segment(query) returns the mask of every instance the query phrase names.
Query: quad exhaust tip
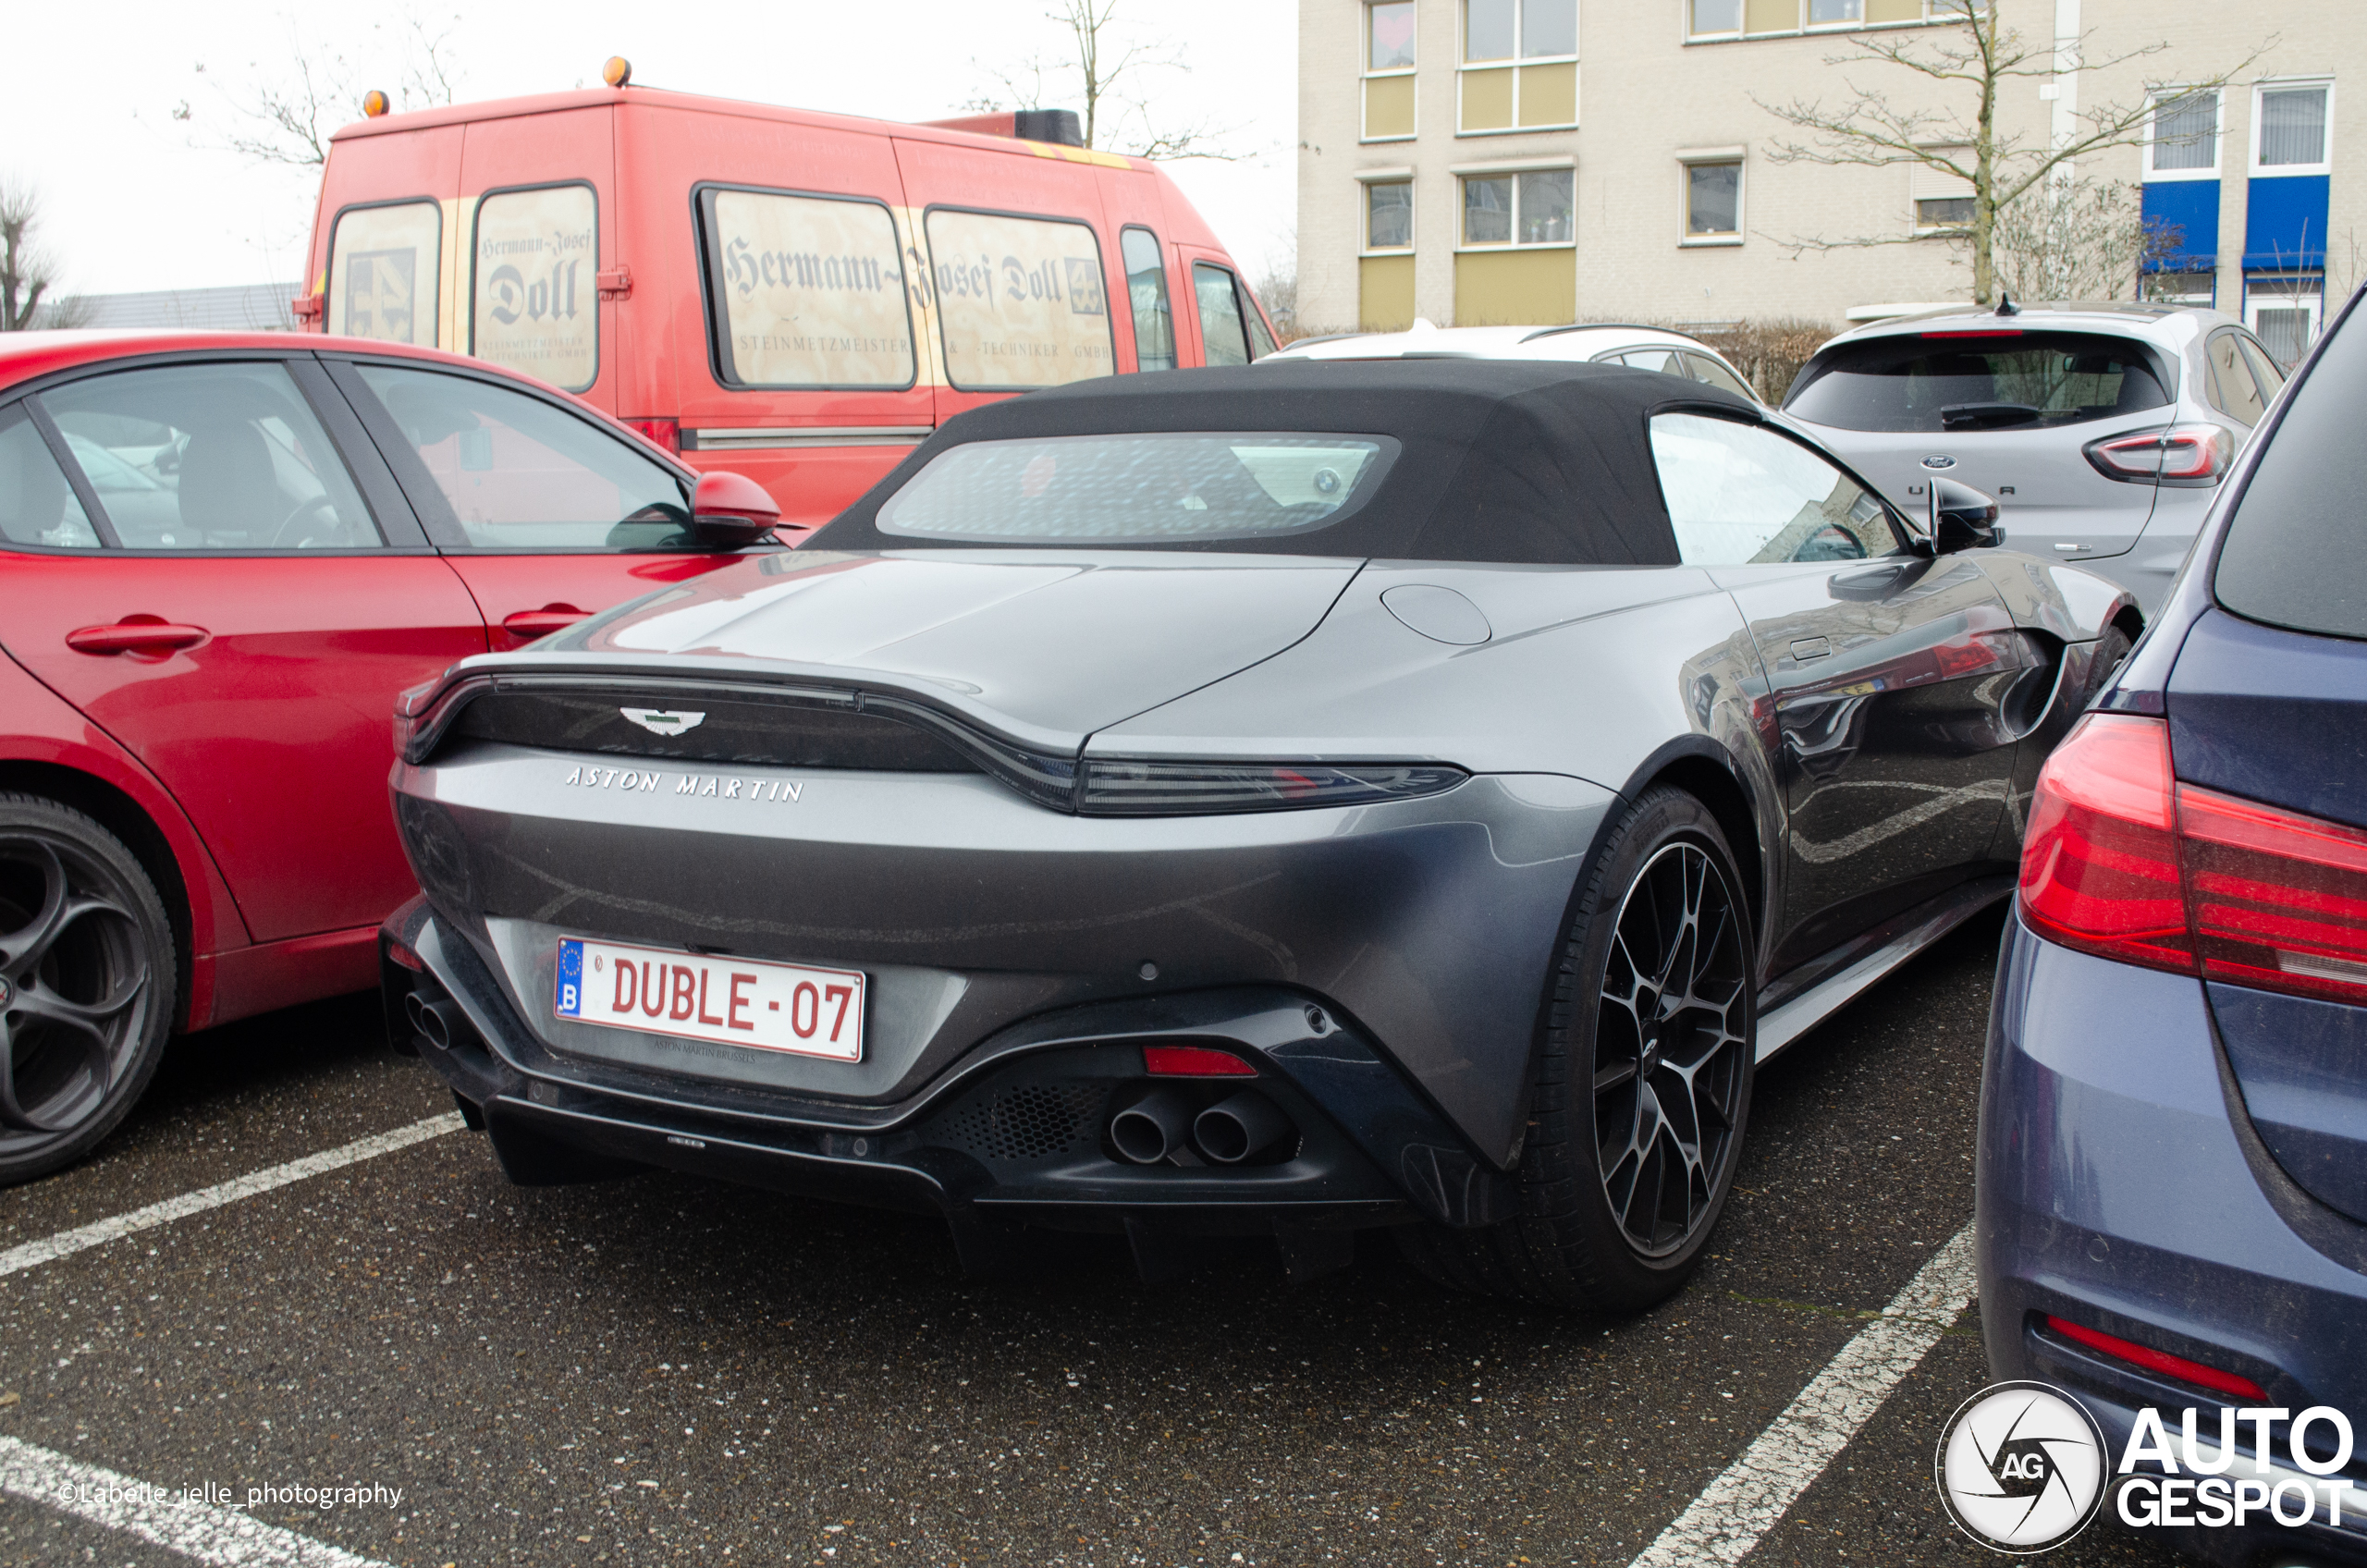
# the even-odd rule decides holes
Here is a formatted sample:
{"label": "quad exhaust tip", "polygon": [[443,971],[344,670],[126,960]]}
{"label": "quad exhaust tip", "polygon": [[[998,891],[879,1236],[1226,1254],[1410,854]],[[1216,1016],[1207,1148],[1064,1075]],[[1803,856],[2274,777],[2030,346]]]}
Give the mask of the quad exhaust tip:
{"label": "quad exhaust tip", "polygon": [[1194,1121],[1193,1101],[1181,1090],[1171,1086],[1155,1089],[1116,1115],[1110,1124],[1110,1138],[1116,1151],[1130,1162],[1145,1165],[1159,1163],[1187,1146]]}
{"label": "quad exhaust tip", "polygon": [[427,1000],[418,989],[406,994],[404,1005],[406,1015],[416,1032],[439,1050],[451,1050],[456,1043],[469,1038],[473,1032],[457,1004],[448,998]]}
{"label": "quad exhaust tip", "polygon": [[1180,1087],[1163,1086],[1152,1090],[1112,1117],[1109,1131],[1110,1145],[1122,1158],[1140,1165],[1159,1164],[1190,1151],[1211,1164],[1233,1165],[1257,1158],[1296,1132],[1291,1119],[1259,1093],[1245,1089],[1196,1113],[1195,1098]]}
{"label": "quad exhaust tip", "polygon": [[1294,1130],[1289,1118],[1262,1095],[1245,1089],[1200,1112],[1193,1123],[1193,1138],[1202,1156],[1218,1164],[1238,1164],[1267,1151]]}

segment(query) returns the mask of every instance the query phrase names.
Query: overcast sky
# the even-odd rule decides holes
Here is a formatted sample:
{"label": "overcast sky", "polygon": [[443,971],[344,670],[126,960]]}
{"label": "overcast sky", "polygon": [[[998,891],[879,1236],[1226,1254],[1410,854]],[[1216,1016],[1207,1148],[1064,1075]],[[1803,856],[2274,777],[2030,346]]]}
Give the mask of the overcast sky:
{"label": "overcast sky", "polygon": [[[317,190],[314,172],[264,168],[219,147],[240,128],[231,99],[263,81],[292,81],[297,56],[345,56],[362,85],[397,90],[401,6],[195,6],[118,0],[96,6],[18,0],[10,16],[9,83],[0,94],[0,178],[31,182],[43,197],[43,228],[71,292],[101,292],[290,281],[300,276]],[[446,31],[463,101],[595,85],[607,56],[625,55],[639,84],[901,120],[939,117],[996,89],[992,70],[1065,55],[1066,35],[1045,19],[1046,0],[808,0],[534,4],[478,0],[461,11],[448,0],[411,9],[433,31]],[[1119,0],[1118,24],[1127,35],[1171,50],[1190,69],[1146,77],[1156,116],[1166,123],[1234,127],[1227,147],[1251,155],[1240,163],[1176,162],[1170,172],[1253,276],[1287,253],[1294,224],[1295,20],[1283,0]],[[1048,77],[1047,104],[1074,105],[1072,74]]]}

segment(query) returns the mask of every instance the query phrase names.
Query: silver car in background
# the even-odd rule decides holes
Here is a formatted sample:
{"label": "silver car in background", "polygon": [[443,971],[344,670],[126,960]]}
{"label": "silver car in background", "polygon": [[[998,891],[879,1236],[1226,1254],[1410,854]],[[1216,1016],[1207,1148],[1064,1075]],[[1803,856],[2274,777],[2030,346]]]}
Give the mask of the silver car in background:
{"label": "silver car in background", "polygon": [[1585,323],[1559,325],[1486,325],[1441,328],[1419,317],[1409,329],[1301,339],[1259,361],[1452,359],[1528,360],[1616,364],[1694,381],[1763,405],[1764,401],[1730,362],[1697,337],[1665,328],[1622,323]]}
{"label": "silver car in background", "polygon": [[2012,549],[2083,566],[2127,587],[2149,614],[2159,604],[2229,468],[2285,381],[2280,366],[2238,321],[2211,310],[2140,302],[1940,310],[1860,327],[1825,344],[1797,375],[1783,408],[1912,516],[1935,476],[1968,484],[1997,498]]}

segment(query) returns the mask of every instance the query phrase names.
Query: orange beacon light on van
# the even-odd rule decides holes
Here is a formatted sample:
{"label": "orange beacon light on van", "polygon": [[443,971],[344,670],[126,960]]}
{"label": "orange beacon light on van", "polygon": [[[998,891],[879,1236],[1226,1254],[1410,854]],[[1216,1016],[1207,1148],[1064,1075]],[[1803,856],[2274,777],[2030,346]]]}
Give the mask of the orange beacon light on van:
{"label": "orange beacon light on van", "polygon": [[305,275],[316,281],[304,329],[441,348],[499,363],[570,392],[703,470],[751,476],[779,502],[786,538],[833,517],[954,412],[1015,393],[1084,378],[1254,360],[1274,347],[1269,324],[1212,232],[1157,165],[1080,147],[1073,114],[1041,111],[913,126],[634,87],[622,56],[603,67],[604,88],[369,116],[332,138]]}

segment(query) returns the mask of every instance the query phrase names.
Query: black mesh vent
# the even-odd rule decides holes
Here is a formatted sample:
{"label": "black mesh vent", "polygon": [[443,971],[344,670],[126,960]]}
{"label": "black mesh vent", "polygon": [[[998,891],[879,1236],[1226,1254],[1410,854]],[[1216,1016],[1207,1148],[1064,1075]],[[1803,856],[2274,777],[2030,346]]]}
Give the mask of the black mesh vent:
{"label": "black mesh vent", "polygon": [[1098,1145],[1098,1114],[1109,1092],[1107,1084],[1096,1083],[1024,1084],[1003,1088],[972,1101],[949,1119],[944,1131],[949,1142],[984,1158],[1008,1160],[1041,1160]]}
{"label": "black mesh vent", "polygon": [[914,725],[847,705],[719,698],[705,694],[656,695],[646,692],[496,692],[476,697],[460,715],[455,727],[460,735],[548,750],[790,767],[921,772],[977,772],[977,767],[947,742]]}

